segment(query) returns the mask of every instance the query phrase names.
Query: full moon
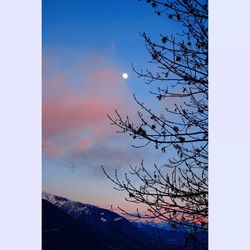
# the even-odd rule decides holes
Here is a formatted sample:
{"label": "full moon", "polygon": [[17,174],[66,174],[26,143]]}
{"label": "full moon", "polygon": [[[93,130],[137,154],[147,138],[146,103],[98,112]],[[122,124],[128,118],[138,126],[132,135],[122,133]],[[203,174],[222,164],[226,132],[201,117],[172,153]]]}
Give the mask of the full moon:
{"label": "full moon", "polygon": [[128,78],[128,74],[127,73],[123,73],[122,76],[125,80],[126,79]]}

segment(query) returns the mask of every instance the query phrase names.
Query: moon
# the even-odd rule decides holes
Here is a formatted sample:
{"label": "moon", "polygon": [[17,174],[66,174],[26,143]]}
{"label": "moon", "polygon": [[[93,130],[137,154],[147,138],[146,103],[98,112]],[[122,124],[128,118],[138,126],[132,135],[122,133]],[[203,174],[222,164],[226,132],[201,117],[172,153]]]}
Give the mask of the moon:
{"label": "moon", "polygon": [[128,74],[127,73],[123,73],[122,75],[123,79],[127,79],[128,78]]}

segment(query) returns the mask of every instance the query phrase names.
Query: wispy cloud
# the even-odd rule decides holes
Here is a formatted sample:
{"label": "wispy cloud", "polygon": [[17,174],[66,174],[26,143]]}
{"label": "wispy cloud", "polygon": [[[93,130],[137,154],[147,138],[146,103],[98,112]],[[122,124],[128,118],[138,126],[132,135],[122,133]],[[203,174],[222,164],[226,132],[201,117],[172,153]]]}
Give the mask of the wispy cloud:
{"label": "wispy cloud", "polygon": [[[47,69],[48,75],[44,76],[43,89],[43,110],[42,114],[43,130],[43,147],[44,157],[56,157],[66,160],[80,160],[86,162],[86,164],[108,162],[112,158],[112,165],[116,165],[129,163],[129,159],[135,158],[136,153],[129,154],[126,145],[118,147],[119,139],[111,140],[116,136],[115,128],[110,125],[106,114],[113,113],[117,107],[122,114],[132,113],[134,103],[132,99],[132,94],[128,89],[124,80],[121,76],[121,71],[113,64],[104,58],[96,55],[85,57],[85,60],[79,60],[77,65],[74,65],[74,75],[72,72]],[[48,64],[45,65],[48,69]]]}

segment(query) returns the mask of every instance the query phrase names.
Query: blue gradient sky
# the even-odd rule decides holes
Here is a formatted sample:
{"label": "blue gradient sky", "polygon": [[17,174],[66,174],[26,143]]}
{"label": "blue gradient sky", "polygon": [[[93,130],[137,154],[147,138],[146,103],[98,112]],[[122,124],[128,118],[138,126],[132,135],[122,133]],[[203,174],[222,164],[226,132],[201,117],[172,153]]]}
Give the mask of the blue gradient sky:
{"label": "blue gradient sky", "polygon": [[[43,17],[42,21],[43,39],[43,149],[43,190],[70,198],[104,207],[120,205],[129,209],[135,209],[125,202],[122,193],[114,191],[111,184],[102,174],[100,165],[104,165],[109,172],[116,168],[123,172],[128,170],[130,164],[135,165],[140,163],[143,158],[149,168],[154,162],[159,164],[163,163],[164,155],[154,150],[154,146],[141,149],[131,148],[132,138],[116,133],[116,128],[111,126],[106,114],[112,114],[116,107],[123,114],[130,114],[136,120],[135,112],[138,108],[132,98],[133,92],[141,100],[155,109],[160,110],[159,104],[148,94],[149,86],[145,86],[143,79],[139,79],[131,68],[131,62],[139,69],[146,67],[149,57],[139,32],[147,32],[152,38],[159,39],[159,34],[166,34],[176,33],[177,27],[168,24],[165,17],[158,17],[149,5],[136,0],[118,1],[113,0],[105,1],[89,1],[43,0]],[[129,76],[128,80],[121,79],[122,72],[127,72]]]}

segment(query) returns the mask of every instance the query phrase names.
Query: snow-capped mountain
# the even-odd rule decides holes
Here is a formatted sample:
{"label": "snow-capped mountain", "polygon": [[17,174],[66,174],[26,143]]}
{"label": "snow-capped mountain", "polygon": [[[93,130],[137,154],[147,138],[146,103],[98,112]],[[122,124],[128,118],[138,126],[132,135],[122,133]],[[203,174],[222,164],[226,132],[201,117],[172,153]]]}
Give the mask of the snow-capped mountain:
{"label": "snow-capped mountain", "polygon": [[[44,192],[42,193],[43,203],[43,250],[68,249],[72,244],[77,247],[73,249],[104,250],[112,249],[115,250],[126,250],[124,249],[139,250],[146,249],[150,250],[163,249],[171,249],[174,247],[178,247],[180,243],[184,245],[187,234],[180,228],[177,230],[172,230],[171,223],[165,222],[160,223],[148,222],[140,222],[132,223],[125,218],[112,211],[88,204],[70,200],[59,196]],[[197,231],[197,237],[207,243],[207,234],[202,234]],[[194,249],[190,246],[189,250]]]}
{"label": "snow-capped mountain", "polygon": [[[95,249],[115,249],[119,250],[132,249],[137,250],[147,249],[156,250],[155,244],[156,244],[155,240],[140,229],[138,227],[121,216],[109,210],[101,208],[91,205],[69,200],[65,198],[44,192],[42,195],[43,200],[43,204],[46,204],[47,208],[44,212],[43,217],[45,221],[43,225],[49,224],[48,217],[51,221],[55,220],[58,228],[62,227],[60,220],[55,218],[58,214],[54,212],[51,214],[51,210],[57,210],[66,215],[62,218],[72,218],[69,224],[78,223],[76,227],[69,227],[72,228],[81,228],[76,232],[80,231],[87,231],[91,235],[87,238],[93,238],[94,242],[98,241],[99,247],[95,248],[93,243],[93,248],[88,248],[88,250]],[[56,232],[50,232],[49,239],[58,239]],[[69,230],[65,226],[67,234],[73,235],[72,233],[67,231]],[[45,230],[44,234],[47,235],[46,232]],[[65,231],[62,232],[66,235]],[[48,203],[51,204],[49,207]],[[80,222],[81,226],[78,225]]]}
{"label": "snow-capped mountain", "polygon": [[42,194],[42,198],[48,201],[57,207],[61,209],[69,215],[76,219],[82,219],[84,218],[89,220],[90,221],[94,218],[99,220],[103,222],[117,222],[122,220],[126,220],[125,218],[109,210],[97,207],[97,206],[86,204],[84,204],[80,202],[74,201],[58,196],[49,193],[43,192]]}
{"label": "snow-capped mountain", "polygon": [[[70,200],[59,196],[44,192],[42,193],[43,203],[43,239],[44,246],[42,250],[69,249],[64,247],[68,245],[76,244],[76,249],[101,250],[111,249],[116,250],[123,250],[127,249],[138,250],[146,249],[150,250],[163,249],[169,249],[185,244],[185,240],[188,235],[180,228],[174,231],[169,222],[156,223],[152,222],[140,222],[132,223],[125,218],[112,211],[88,204]],[[207,234],[202,234],[197,231],[197,237],[207,243]],[[189,250],[194,249],[190,246]],[[49,246],[53,246],[51,249]]]}
{"label": "snow-capped mountain", "polygon": [[58,207],[62,206],[63,205],[68,202],[69,202],[69,200],[65,198],[51,194],[46,192],[42,192],[42,199],[44,199],[57,206]]}

